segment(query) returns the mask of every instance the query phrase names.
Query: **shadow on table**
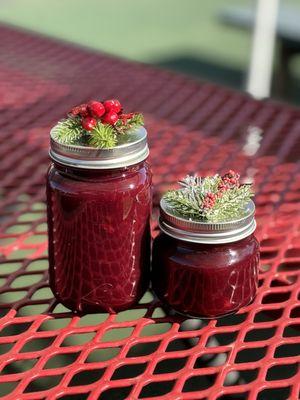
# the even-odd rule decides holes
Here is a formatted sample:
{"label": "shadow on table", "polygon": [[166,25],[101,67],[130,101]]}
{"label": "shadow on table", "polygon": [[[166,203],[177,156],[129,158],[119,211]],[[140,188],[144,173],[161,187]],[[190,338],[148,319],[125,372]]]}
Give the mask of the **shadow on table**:
{"label": "shadow on table", "polygon": [[243,89],[245,78],[245,72],[242,70],[237,68],[233,68],[213,61],[208,59],[195,57],[192,55],[174,55],[173,57],[159,60],[153,63],[160,67],[187,74],[199,79],[211,81],[238,89]]}
{"label": "shadow on table", "polygon": [[[141,357],[153,354],[158,348],[162,338],[154,336],[167,332],[171,326],[170,321],[166,318],[167,310],[160,307],[152,293],[148,291],[141,300],[139,305],[130,310],[122,312],[116,315],[116,322],[134,321],[141,317],[153,304],[157,323],[147,325],[141,333],[143,337],[150,336],[148,341],[138,343],[132,346],[126,356],[128,360],[135,358],[135,362],[120,366],[114,372],[111,381],[137,377],[145,371],[148,364]],[[51,319],[47,319],[39,326],[38,331],[43,332],[56,332],[55,336],[36,338],[26,342],[20,352],[31,353],[33,358],[26,358],[14,361],[4,367],[2,374],[13,374],[27,371],[33,368],[38,359],[36,353],[50,347],[60,330],[65,329],[70,323],[73,316],[61,304],[57,304]],[[197,346],[200,337],[196,334],[194,338],[186,339],[175,338],[169,342],[166,351],[170,356],[158,362],[152,374],[156,375],[177,372],[184,368],[188,360],[188,356],[183,352]],[[211,336],[203,349],[199,354],[193,368],[197,370],[225,365],[229,352],[210,352],[210,348],[217,346],[226,346],[231,345],[235,342],[238,331],[217,333]],[[111,347],[98,346],[91,350],[85,362],[86,365],[97,362],[113,360],[119,353],[122,347],[112,344],[120,337],[130,337],[133,327],[109,330],[102,338],[102,342],[111,342]],[[107,313],[85,314],[78,322],[78,328],[95,326],[95,331],[80,333],[73,333],[66,337],[58,348],[64,349],[71,346],[81,346],[93,339],[98,324],[104,322],[108,317]],[[91,369],[85,369],[78,372],[73,376],[68,386],[73,387],[95,383],[101,378],[105,371],[106,366],[98,367]],[[81,350],[74,351],[69,353],[57,352],[48,360],[43,369],[48,370],[70,366],[77,361]],[[198,374],[186,380],[183,392],[194,392],[204,390],[212,387],[217,375]],[[142,389],[141,398],[166,395],[171,390],[176,381],[151,382]],[[42,377],[30,383],[26,389],[26,394],[47,389],[57,386],[64,374],[52,376]],[[236,363],[246,363],[259,361],[266,355],[267,346],[241,350],[237,355]],[[232,373],[226,379],[226,385],[235,385],[251,383],[256,379],[258,370],[248,370]],[[127,398],[132,388],[124,382],[124,387],[111,388],[102,393],[98,400],[119,400]],[[238,313],[217,319],[216,327],[237,326],[245,321],[248,313]],[[295,373],[296,365],[290,365],[273,368],[267,372],[270,380],[282,379],[283,376],[288,377]],[[28,330],[32,322],[7,325],[0,333],[0,337],[18,335]],[[177,319],[181,326],[179,331],[196,330],[207,325],[208,320],[192,320],[188,321]],[[264,340],[273,335],[269,328],[250,331],[245,340],[250,341],[259,341]],[[284,357],[295,356],[299,350],[297,344],[279,346],[276,350],[275,357]],[[270,322],[278,319],[282,315],[275,310],[274,312],[259,312],[256,316],[256,322]],[[62,396],[62,400],[84,400],[88,394]],[[222,396],[221,400],[246,399],[245,394],[235,396]],[[52,293],[46,286],[40,296],[52,300]],[[17,386],[18,382],[12,382],[1,388],[3,393],[12,391],[11,383]],[[275,394],[277,399],[285,399],[286,387],[279,393],[278,388]],[[15,342],[0,347],[0,353],[5,354]],[[260,400],[272,400],[270,392],[261,394]],[[287,332],[287,336],[296,336],[297,328],[289,327],[291,331]],[[32,308],[19,316],[32,315],[34,311]],[[46,263],[42,264],[40,259],[39,266],[44,267]],[[178,352],[176,357],[171,355]],[[178,318],[174,314],[172,318]]]}
{"label": "shadow on table", "polygon": [[[198,58],[192,55],[179,54],[172,57],[159,60],[156,60],[153,64],[163,68],[186,74],[191,76],[196,79],[205,80],[220,84],[239,90],[244,90],[246,83],[246,77],[247,71],[222,64],[215,61],[204,58]],[[278,93],[281,85],[278,78],[278,75],[275,71],[273,81],[272,97],[281,100],[291,102],[296,104],[300,104],[300,80],[295,77],[291,76],[287,86],[284,90],[284,95],[279,97]]]}

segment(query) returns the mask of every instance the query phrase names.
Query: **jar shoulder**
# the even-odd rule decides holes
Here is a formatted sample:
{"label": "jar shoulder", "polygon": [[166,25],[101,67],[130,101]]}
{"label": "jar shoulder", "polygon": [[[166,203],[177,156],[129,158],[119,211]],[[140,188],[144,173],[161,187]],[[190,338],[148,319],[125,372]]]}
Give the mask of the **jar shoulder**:
{"label": "jar shoulder", "polygon": [[151,187],[152,183],[152,174],[150,165],[146,162],[145,162],[134,168],[130,168],[116,171],[111,170],[106,173],[102,171],[98,174],[95,171],[75,172],[70,169],[59,169],[53,164],[49,165],[47,176],[47,183],[49,188],[60,190],[65,192],[92,191],[96,192],[107,191],[131,191],[140,190],[141,187],[145,188]]}
{"label": "jar shoulder", "polygon": [[214,245],[185,242],[171,237],[161,232],[155,239],[153,248],[157,258],[162,258],[172,260],[173,262],[197,266],[198,264],[214,267],[217,265],[220,267],[240,262],[249,257],[256,256],[259,251],[259,244],[254,235],[252,235],[240,241],[231,243]]}

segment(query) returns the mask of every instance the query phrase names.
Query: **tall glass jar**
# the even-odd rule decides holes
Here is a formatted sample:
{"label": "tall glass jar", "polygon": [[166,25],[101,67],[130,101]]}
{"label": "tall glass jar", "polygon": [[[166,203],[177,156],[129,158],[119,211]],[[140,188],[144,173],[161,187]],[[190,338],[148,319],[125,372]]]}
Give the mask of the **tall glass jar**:
{"label": "tall glass jar", "polygon": [[150,219],[152,197],[151,170],[146,160],[148,156],[147,133],[143,127],[130,135],[124,143],[112,149],[98,149],[80,146],[74,146],[58,144],[51,135],[51,146],[50,155],[52,159],[47,178],[47,190],[50,286],[54,294],[59,301],[74,312],[96,312],[100,311],[113,312],[126,309],[136,303],[144,293],[149,282],[150,238]]}
{"label": "tall glass jar", "polygon": [[255,205],[252,201],[248,204],[245,216],[239,220],[213,224],[202,222],[194,222],[175,216],[168,208],[163,198],[161,204],[161,214],[159,223],[161,231],[160,235],[154,240],[153,249],[152,278],[153,289],[161,300],[172,309],[180,313],[193,317],[201,317],[212,318],[232,313],[251,302],[256,294],[258,281],[259,245],[253,233],[256,226],[254,218]]}

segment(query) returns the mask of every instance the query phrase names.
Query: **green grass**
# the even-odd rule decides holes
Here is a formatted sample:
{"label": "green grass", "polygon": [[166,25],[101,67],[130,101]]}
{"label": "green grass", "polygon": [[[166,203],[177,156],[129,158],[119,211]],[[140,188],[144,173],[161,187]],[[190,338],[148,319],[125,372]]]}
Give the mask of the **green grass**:
{"label": "green grass", "polygon": [[[0,21],[36,31],[47,35],[120,56],[125,58],[153,64],[188,73],[195,76],[242,88],[250,57],[251,37],[250,32],[222,25],[217,16],[222,9],[232,5],[252,5],[255,0],[125,0],[51,0],[2,0],[0,10]],[[300,63],[296,60],[291,67],[294,75],[300,79],[299,67]],[[293,4],[300,7],[300,0],[281,0],[285,4]]]}
{"label": "green grass", "polygon": [[[247,64],[249,45],[249,34],[245,33],[237,34],[236,30],[225,27],[218,22],[217,15],[218,11],[229,4],[228,0],[212,0],[208,1],[190,0],[186,1],[176,0],[113,0],[109,1],[99,0],[72,1],[68,0],[15,0],[3,2],[0,11],[0,21],[3,21],[87,46],[132,59],[147,62],[153,62],[178,54],[192,54],[214,59],[218,62],[241,67]],[[244,4],[249,4],[251,0],[244,0]]]}

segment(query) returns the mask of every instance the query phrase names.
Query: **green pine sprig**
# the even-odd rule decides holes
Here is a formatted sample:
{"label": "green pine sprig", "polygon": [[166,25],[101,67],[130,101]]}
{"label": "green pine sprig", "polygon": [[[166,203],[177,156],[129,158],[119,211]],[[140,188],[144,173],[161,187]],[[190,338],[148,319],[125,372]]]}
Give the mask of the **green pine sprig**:
{"label": "green pine sprig", "polygon": [[[220,187],[223,183],[223,178],[219,175],[202,178],[200,177],[188,176],[180,182],[181,189],[168,191],[163,197],[171,211],[175,214],[184,218],[197,221],[222,222],[242,217],[245,213],[245,209],[251,198],[254,194],[251,185],[243,185],[238,183],[227,187],[224,191],[220,191]],[[206,207],[205,203],[207,196],[212,196],[214,200],[211,207]]]}
{"label": "green pine sprig", "polygon": [[246,207],[250,200],[254,195],[252,189],[252,185],[245,184],[228,190],[222,194],[222,197],[218,198],[214,207],[207,211],[205,216],[207,220],[214,222],[228,221],[234,219],[240,218],[244,216]]}
{"label": "green pine sprig", "polygon": [[134,129],[144,125],[144,118],[142,114],[140,113],[135,113],[131,119],[127,121],[128,130]]}
{"label": "green pine sprig", "polygon": [[94,129],[90,132],[88,143],[91,146],[97,148],[114,148],[117,143],[117,138],[115,130],[111,125],[98,122]]}
{"label": "green pine sprig", "polygon": [[67,118],[59,121],[53,129],[53,138],[58,142],[64,144],[82,144],[83,140],[83,130],[79,118]]}
{"label": "green pine sprig", "polygon": [[185,218],[197,221],[203,219],[204,215],[203,216],[203,211],[201,208],[202,200],[200,196],[196,193],[192,193],[184,189],[178,190],[173,190],[166,193],[163,198],[171,209],[175,214]]}
{"label": "green pine sprig", "polygon": [[98,148],[114,148],[118,143],[118,136],[121,134],[125,134],[143,125],[144,123],[143,115],[139,113],[134,113],[130,119],[124,120],[120,119],[115,125],[104,124],[100,121],[98,121],[96,127],[91,131],[87,131],[82,128],[80,117],[73,117],[71,116],[58,122],[56,126],[53,129],[53,139],[62,144],[79,145],[86,145]]}
{"label": "green pine sprig", "polygon": [[121,119],[115,124],[115,129],[119,132],[117,133],[125,134],[132,130],[133,130],[144,125],[144,118],[142,114],[140,113],[134,113],[132,117],[125,122],[127,123],[123,123]]}

